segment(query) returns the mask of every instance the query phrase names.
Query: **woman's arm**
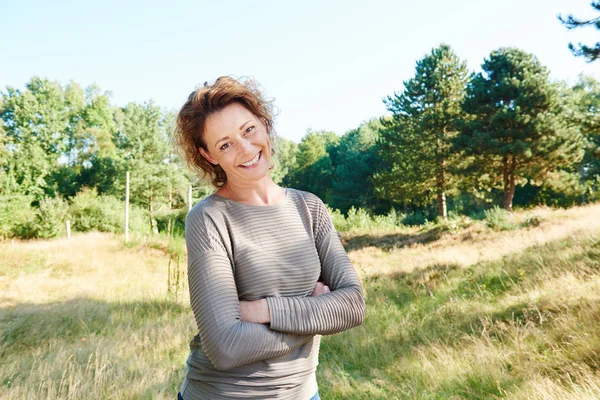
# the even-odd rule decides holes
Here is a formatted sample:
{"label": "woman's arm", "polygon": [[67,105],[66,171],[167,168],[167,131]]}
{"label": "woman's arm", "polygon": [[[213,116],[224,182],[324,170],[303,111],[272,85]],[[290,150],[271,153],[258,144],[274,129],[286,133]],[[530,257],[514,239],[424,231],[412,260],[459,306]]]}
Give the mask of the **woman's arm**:
{"label": "woman's arm", "polygon": [[309,206],[315,211],[314,222],[315,244],[321,263],[323,281],[332,291],[317,297],[267,297],[266,301],[268,305],[269,312],[270,328],[277,331],[298,334],[334,334],[359,325],[364,321],[365,305],[363,293],[360,281],[336,232],[330,217],[324,204],[315,196],[307,197],[307,203],[313,201]]}
{"label": "woman's arm", "polygon": [[301,335],[278,332],[270,329],[265,325],[254,323],[246,322],[241,319],[240,304],[231,266],[229,259],[226,253],[210,250],[196,254],[188,263],[188,274],[191,306],[196,320],[205,353],[217,369],[226,370],[253,362],[280,356],[296,349],[310,340],[313,335]]}

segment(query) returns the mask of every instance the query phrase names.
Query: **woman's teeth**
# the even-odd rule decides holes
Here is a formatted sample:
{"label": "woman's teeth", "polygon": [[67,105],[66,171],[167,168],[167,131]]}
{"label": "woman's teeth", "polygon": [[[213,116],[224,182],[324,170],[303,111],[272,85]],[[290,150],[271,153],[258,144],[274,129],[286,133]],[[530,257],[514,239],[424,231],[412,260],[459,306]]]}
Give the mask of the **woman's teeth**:
{"label": "woman's teeth", "polygon": [[249,167],[255,164],[259,161],[261,152],[259,152],[253,159],[245,163],[241,164],[241,166],[248,167]]}

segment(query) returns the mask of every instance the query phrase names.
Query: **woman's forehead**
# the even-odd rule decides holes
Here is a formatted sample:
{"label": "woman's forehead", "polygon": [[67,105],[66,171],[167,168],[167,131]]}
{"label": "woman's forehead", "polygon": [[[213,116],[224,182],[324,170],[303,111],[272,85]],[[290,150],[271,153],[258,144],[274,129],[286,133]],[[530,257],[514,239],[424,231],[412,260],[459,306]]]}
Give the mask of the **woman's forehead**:
{"label": "woman's forehead", "polygon": [[255,120],[255,116],[251,112],[241,105],[237,103],[232,103],[221,110],[209,116],[206,121],[205,131],[206,139],[209,140],[209,138],[214,136],[214,140],[218,140],[220,136],[237,133],[246,122]]}

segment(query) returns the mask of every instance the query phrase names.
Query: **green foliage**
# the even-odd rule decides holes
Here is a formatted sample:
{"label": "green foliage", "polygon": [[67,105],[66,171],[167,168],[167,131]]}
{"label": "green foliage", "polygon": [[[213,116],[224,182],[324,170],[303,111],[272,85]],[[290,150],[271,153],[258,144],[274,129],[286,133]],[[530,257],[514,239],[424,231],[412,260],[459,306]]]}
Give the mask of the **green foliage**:
{"label": "green foliage", "polygon": [[295,166],[298,149],[298,145],[291,140],[278,137],[275,146],[274,168],[271,172],[271,177],[275,183],[281,183],[288,174],[292,172]]}
{"label": "green foliage", "polygon": [[77,231],[84,232],[95,230],[102,232],[111,232],[115,233],[124,231],[124,218],[125,208],[123,203],[114,197],[109,195],[98,196],[96,189],[85,188],[72,199],[69,211],[72,228]]}
{"label": "green foliage", "polygon": [[31,205],[34,200],[32,196],[14,194],[12,195],[4,195],[0,196],[0,237],[5,238],[18,237],[19,233],[23,226],[27,225],[28,221],[33,220],[35,212]]}
{"label": "green foliage", "polygon": [[169,228],[172,237],[185,236],[185,222],[186,216],[188,212],[188,208],[184,208],[169,210],[165,208],[164,210],[158,211],[155,215],[159,232],[169,232]]}
{"label": "green foliage", "polygon": [[384,208],[389,209],[390,202],[377,199],[374,194],[374,186],[372,178],[378,163],[375,147],[382,125],[378,119],[374,119],[367,122],[363,122],[358,128],[348,131],[340,140],[338,145],[331,149],[330,154],[334,170],[332,186],[333,197],[331,206],[339,209],[346,214],[351,207],[374,210]]}
{"label": "green foliage", "polygon": [[475,187],[503,187],[503,208],[510,210],[517,185],[523,185],[527,182],[538,185],[542,184],[553,171],[580,161],[583,155],[583,138],[580,132],[570,124],[565,114],[565,105],[560,96],[557,85],[550,83],[547,69],[541,65],[536,57],[519,49],[503,48],[492,52],[482,65],[483,72],[474,76],[469,85],[463,109],[468,113],[460,135],[454,139],[455,151],[462,151],[474,160],[467,172],[474,177]]}
{"label": "green foliage", "polygon": [[40,238],[45,239],[54,238],[65,233],[66,229],[65,225],[68,209],[67,203],[60,198],[52,198],[46,197],[39,201],[39,205],[25,222],[16,226],[14,232],[15,236],[24,239]]}
{"label": "green foliage", "polygon": [[286,186],[308,191],[317,195],[327,204],[331,204],[333,195],[332,190],[332,182],[334,171],[334,167],[331,160],[330,153],[339,142],[339,138],[334,132],[320,131],[313,131],[309,130],[302,140],[298,147],[295,166],[291,173],[286,176],[282,183]]}
{"label": "green foliage", "polygon": [[512,230],[518,227],[511,221],[511,217],[508,211],[504,209],[497,206],[494,207],[485,211],[485,219],[487,226],[496,231]]}
{"label": "green foliage", "polygon": [[[71,226],[74,231],[85,232],[95,230],[102,232],[123,233],[125,221],[125,203],[110,195],[98,195],[96,189],[85,188],[73,198],[69,210],[69,216],[71,220]],[[147,213],[138,207],[130,205],[130,214],[129,227],[130,231],[145,234],[149,233]]]}
{"label": "green foliage", "polygon": [[445,198],[446,194],[456,192],[460,177],[452,174],[452,170],[457,168],[461,160],[460,154],[451,151],[451,141],[457,135],[456,122],[462,115],[461,103],[463,99],[468,78],[466,63],[459,58],[448,45],[443,44],[417,62],[415,76],[404,83],[404,91],[384,100],[387,108],[392,114],[393,119],[381,119],[385,128],[381,133],[378,148],[378,153],[384,164],[384,168],[375,175],[376,194],[383,198],[392,199],[398,203],[427,204],[435,198],[438,202],[439,215],[446,218]]}
{"label": "green foliage", "polygon": [[344,232],[359,230],[391,229],[403,226],[401,222],[405,216],[401,214],[397,214],[395,210],[393,209],[385,215],[373,215],[364,209],[351,207],[346,216],[343,215],[339,210],[328,208],[332,220],[337,231]]}
{"label": "green foliage", "polygon": [[[597,42],[593,47],[579,43],[576,47],[573,43],[569,43],[569,48],[575,56],[585,58],[588,62],[592,62],[600,58],[600,42]],[[581,20],[569,15],[565,18],[559,15],[559,20],[569,29],[573,29],[585,26],[593,26],[600,30],[600,16],[598,17],[587,20]],[[598,12],[600,12],[600,0],[593,0],[590,5]]]}

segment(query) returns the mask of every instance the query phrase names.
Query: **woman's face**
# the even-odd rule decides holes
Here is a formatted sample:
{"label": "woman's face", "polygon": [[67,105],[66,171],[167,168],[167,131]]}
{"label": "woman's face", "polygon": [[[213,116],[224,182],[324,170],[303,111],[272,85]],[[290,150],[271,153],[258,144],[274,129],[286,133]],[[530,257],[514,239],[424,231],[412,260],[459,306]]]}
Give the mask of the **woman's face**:
{"label": "woman's face", "polygon": [[262,180],[269,172],[271,153],[271,145],[266,128],[262,121],[239,103],[232,103],[220,111],[209,116],[205,124],[204,141],[207,146],[207,151],[201,148],[199,150],[204,157],[212,164],[219,164],[225,172],[229,182],[241,184]]}

